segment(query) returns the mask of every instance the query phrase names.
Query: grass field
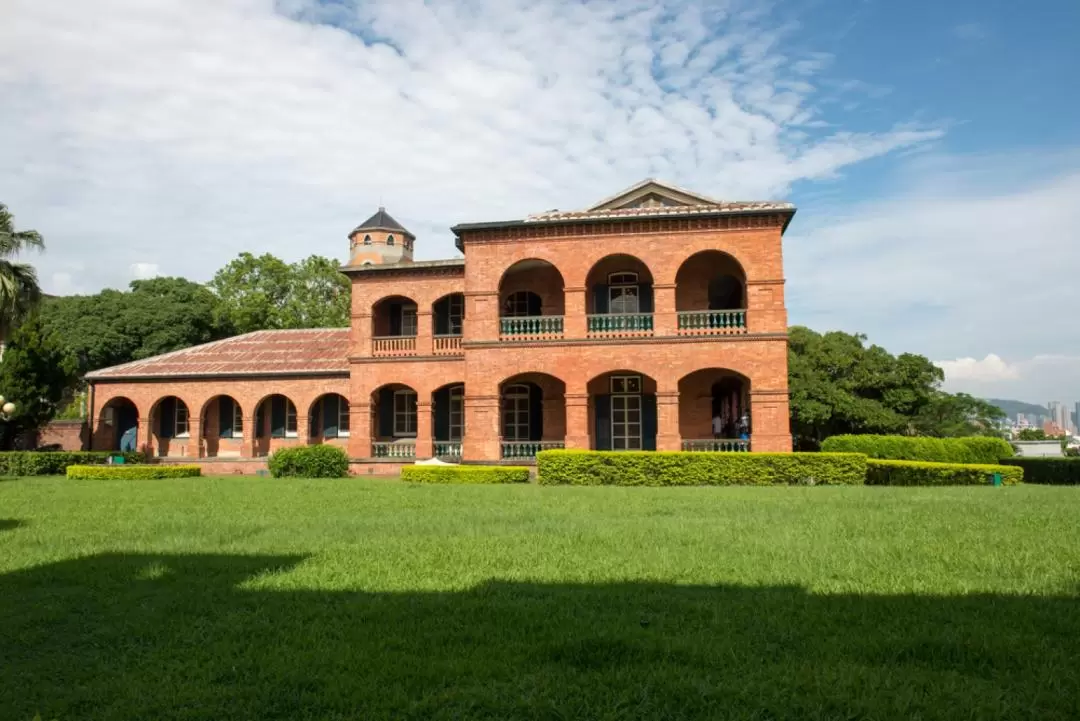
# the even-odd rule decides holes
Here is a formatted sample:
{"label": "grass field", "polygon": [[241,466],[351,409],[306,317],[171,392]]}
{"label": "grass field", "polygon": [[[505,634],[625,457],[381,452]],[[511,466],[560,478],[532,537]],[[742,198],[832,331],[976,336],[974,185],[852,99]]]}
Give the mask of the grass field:
{"label": "grass field", "polygon": [[33,479],[0,481],[0,718],[4,721],[108,719],[381,719],[1080,719],[1080,488],[605,488],[422,486],[375,480],[308,481],[230,478],[132,482]]}

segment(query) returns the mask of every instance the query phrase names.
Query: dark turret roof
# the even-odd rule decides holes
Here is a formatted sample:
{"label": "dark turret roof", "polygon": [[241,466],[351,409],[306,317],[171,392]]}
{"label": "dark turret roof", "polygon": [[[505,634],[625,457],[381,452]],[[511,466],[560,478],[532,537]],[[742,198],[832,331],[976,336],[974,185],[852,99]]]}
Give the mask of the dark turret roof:
{"label": "dark turret roof", "polygon": [[416,237],[387,213],[384,207],[379,207],[378,211],[373,215],[354,229],[353,234],[359,231],[379,229],[386,230],[398,231],[414,238]]}

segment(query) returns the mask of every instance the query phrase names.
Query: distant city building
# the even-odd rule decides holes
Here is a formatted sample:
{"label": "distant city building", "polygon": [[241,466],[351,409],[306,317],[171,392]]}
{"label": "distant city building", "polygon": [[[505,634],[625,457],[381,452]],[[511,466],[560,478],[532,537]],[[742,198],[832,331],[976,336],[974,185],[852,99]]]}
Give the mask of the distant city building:
{"label": "distant city building", "polygon": [[1064,434],[1066,430],[1051,420],[1044,421],[1042,428],[1047,436],[1060,436]]}

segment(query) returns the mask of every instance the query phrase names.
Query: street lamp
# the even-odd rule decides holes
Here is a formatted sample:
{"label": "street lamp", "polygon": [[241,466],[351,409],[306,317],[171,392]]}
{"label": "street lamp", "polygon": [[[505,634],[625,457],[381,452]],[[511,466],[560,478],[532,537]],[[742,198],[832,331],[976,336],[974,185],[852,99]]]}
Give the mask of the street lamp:
{"label": "street lamp", "polygon": [[16,411],[16,406],[13,402],[5,400],[4,396],[0,395],[0,420],[9,421]]}

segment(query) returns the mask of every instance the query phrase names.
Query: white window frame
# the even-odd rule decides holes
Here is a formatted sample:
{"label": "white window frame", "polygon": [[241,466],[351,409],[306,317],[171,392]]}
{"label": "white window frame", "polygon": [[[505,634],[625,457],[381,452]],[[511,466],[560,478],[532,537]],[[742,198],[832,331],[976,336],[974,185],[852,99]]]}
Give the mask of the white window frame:
{"label": "white window frame", "polygon": [[[394,391],[393,424],[393,437],[416,437],[418,425],[417,418],[417,393],[410,389]],[[406,399],[404,409],[398,410],[398,397],[405,398],[410,396],[413,398],[411,407]],[[412,430],[409,429],[411,419]]]}
{"label": "white window frame", "polygon": [[286,404],[285,413],[285,438],[295,438],[298,436],[297,429],[297,414],[295,405],[287,396],[285,399]]}
{"label": "white window frame", "polygon": [[232,439],[243,439],[243,418],[241,409],[239,404],[233,400]]}
{"label": "white window frame", "polygon": [[189,438],[190,434],[189,411],[183,401],[177,399],[174,409],[173,428],[173,437],[178,438]]}
{"label": "white window frame", "polygon": [[528,299],[530,291],[521,290],[511,293],[507,298],[507,305],[505,317],[528,317]]}
{"label": "white window frame", "polygon": [[[464,385],[452,386],[449,392],[449,404],[450,402],[448,427],[449,429],[449,440],[452,442],[458,442],[463,441],[465,416],[464,415]],[[457,422],[455,422],[455,416],[457,416]]]}
{"label": "white window frame", "polygon": [[[636,272],[623,271],[609,274],[608,279],[608,313],[613,314],[628,314],[640,312],[640,297],[638,281],[638,276]],[[629,304],[626,301],[632,297],[633,302]],[[632,309],[626,308],[627,304],[632,305]],[[618,310],[616,304],[620,305]]]}
{"label": "white window frame", "polygon": [[[643,435],[644,409],[642,401],[642,392],[643,388],[642,377],[638,375],[617,375],[610,378],[611,400],[611,437],[613,450],[643,450]],[[632,434],[629,429],[637,425],[637,435]],[[636,420],[632,420],[632,414],[636,414]]]}
{"label": "white window frame", "polygon": [[337,411],[338,419],[338,433],[337,437],[342,438],[348,438],[350,435],[351,422],[350,411],[350,405],[347,399],[339,395],[334,396],[338,405]]}
{"label": "white window frame", "polygon": [[413,304],[403,304],[401,307],[400,328],[401,326],[401,337],[415,337],[418,333],[417,305]]}
{"label": "white window frame", "polygon": [[449,327],[449,335],[462,335],[463,330],[464,310],[464,295],[455,294],[450,296],[448,303]]}
{"label": "white window frame", "polygon": [[[500,430],[503,440],[514,442],[527,442],[531,434],[531,396],[529,386],[522,384],[513,384],[504,389],[500,406]],[[513,414],[512,422],[508,423],[508,414]],[[524,423],[520,420],[524,412]],[[512,433],[507,433],[510,428],[514,429]],[[509,408],[506,401],[510,401]]]}

